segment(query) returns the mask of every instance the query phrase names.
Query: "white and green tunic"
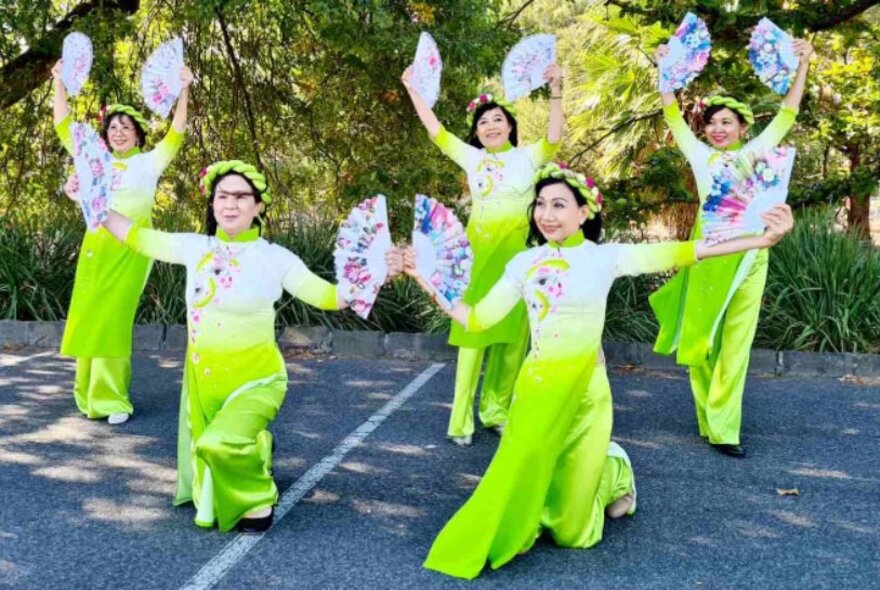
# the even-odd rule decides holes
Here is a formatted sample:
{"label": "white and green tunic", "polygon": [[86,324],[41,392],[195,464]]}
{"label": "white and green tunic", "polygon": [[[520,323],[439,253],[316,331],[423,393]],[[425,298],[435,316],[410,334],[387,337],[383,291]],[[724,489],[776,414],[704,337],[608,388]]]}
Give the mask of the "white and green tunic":
{"label": "white and green tunic", "polygon": [[[68,356],[90,358],[129,357],[132,350],[132,328],[140,296],[148,278],[151,266],[150,259],[134,252],[120,243],[101,226],[96,232],[85,232],[78,259],[74,286],[60,352]],[[152,212],[158,180],[182,146],[184,134],[171,127],[163,140],[148,152],[143,152],[137,147],[123,154],[114,152],[112,161],[113,175],[111,198],[113,208],[141,227],[152,227]],[[68,116],[56,125],[56,132],[69,153],[73,150],[71,130],[72,118]]]}
{"label": "white and green tunic", "polygon": [[[471,305],[481,300],[503,274],[505,266],[516,254],[525,250],[529,227],[527,209],[533,198],[533,178],[535,171],[552,159],[559,147],[543,138],[536,143],[521,147],[514,147],[508,143],[496,152],[477,148],[462,141],[442,127],[433,140],[443,152],[466,172],[472,203],[466,232],[474,254],[470,285],[462,298],[464,302]],[[485,332],[467,333],[459,326],[453,323],[449,341],[452,345],[471,348],[484,348],[491,344],[516,342],[521,336],[525,310],[522,305],[517,305],[501,320]]]}
{"label": "white and green tunic", "polygon": [[220,229],[216,236],[165,233],[133,226],[125,243],[140,254],[166,262],[185,265],[187,272],[186,291],[188,340],[182,393],[178,461],[178,491],[174,503],[193,501],[199,510],[195,522],[201,526],[217,524],[222,531],[230,530],[246,512],[272,505],[277,499],[277,488],[269,473],[271,465],[271,440],[265,427],[274,419],[284,399],[287,387],[287,369],[275,339],[275,305],[284,291],[320,309],[338,309],[336,287],[311,273],[296,255],[259,237],[256,227],[231,239]]}
{"label": "white and green tunic", "polygon": [[601,540],[605,506],[630,491],[632,472],[619,460],[606,460],[610,440],[612,408],[609,388],[593,378],[601,345],[608,291],[616,277],[661,271],[696,263],[693,242],[638,245],[616,244],[595,245],[578,233],[561,245],[549,244],[520,253],[508,264],[505,273],[484,299],[471,309],[467,329],[473,332],[490,328],[524,300],[528,310],[532,347],[518,375],[506,426],[496,454],[472,496],[444,527],[432,546],[424,567],[467,579],[477,577],[488,560],[495,569],[531,547],[542,527],[549,530],[559,545],[588,548]]}

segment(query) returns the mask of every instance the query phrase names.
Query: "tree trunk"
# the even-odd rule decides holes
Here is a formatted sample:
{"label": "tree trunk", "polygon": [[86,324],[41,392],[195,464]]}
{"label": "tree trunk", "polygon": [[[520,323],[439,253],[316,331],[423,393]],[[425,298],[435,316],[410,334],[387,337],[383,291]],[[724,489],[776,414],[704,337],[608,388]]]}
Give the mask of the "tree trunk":
{"label": "tree trunk", "polygon": [[[870,239],[870,195],[862,195],[856,194],[856,191],[850,190],[849,199],[849,207],[847,219],[848,228],[862,239]],[[848,152],[850,163],[850,174],[853,174],[861,162],[861,153],[858,146],[850,146]]]}
{"label": "tree trunk", "polygon": [[6,109],[19,101],[46,81],[55,62],[60,58],[63,39],[78,20],[88,17],[92,12],[117,10],[126,15],[131,15],[138,11],[140,0],[91,0],[77,6],[53,25],[52,29],[24,52],[0,69],[0,110]]}

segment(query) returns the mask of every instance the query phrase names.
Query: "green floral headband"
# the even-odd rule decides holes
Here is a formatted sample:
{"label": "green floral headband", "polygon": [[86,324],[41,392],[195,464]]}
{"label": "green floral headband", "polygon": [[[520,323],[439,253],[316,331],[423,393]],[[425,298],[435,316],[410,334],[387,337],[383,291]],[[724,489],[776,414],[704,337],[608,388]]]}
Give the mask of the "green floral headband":
{"label": "green floral headband", "polygon": [[113,104],[105,106],[102,110],[101,121],[107,120],[112,116],[118,114],[123,114],[128,116],[134,120],[140,127],[142,132],[146,134],[148,130],[148,121],[142,113],[133,107],[123,104]]}
{"label": "green floral headband", "polygon": [[589,211],[588,219],[593,219],[601,210],[605,199],[592,179],[572,170],[565,163],[556,163],[550,162],[536,172],[532,180],[533,185],[549,178],[558,179],[563,181],[582,196],[586,200]]}
{"label": "green floral headband", "polygon": [[475,112],[482,105],[493,103],[505,109],[512,117],[516,117],[516,110],[512,103],[500,96],[497,96],[491,93],[483,93],[469,102],[467,106],[467,123],[469,127],[472,126]]}
{"label": "green floral headband", "polygon": [[263,202],[269,205],[273,199],[265,177],[256,167],[240,160],[229,160],[227,161],[218,161],[201,170],[200,190],[203,195],[208,196],[212,193],[214,185],[219,177],[231,172],[238,174],[249,180],[258,191]]}
{"label": "green floral headband", "polygon": [[719,106],[723,106],[741,115],[746,122],[750,125],[754,124],[754,115],[750,108],[745,104],[731,97],[721,96],[715,96],[703,101],[703,107]]}

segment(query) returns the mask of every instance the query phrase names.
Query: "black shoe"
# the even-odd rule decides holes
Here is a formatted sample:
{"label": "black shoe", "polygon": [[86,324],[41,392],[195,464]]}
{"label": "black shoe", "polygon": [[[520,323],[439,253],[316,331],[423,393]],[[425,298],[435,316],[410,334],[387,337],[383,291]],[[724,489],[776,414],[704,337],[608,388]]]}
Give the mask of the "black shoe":
{"label": "black shoe", "polygon": [[717,444],[710,443],[713,448],[723,454],[733,457],[741,458],[746,455],[745,451],[741,445],[737,444],[725,444],[721,443]]}
{"label": "black shoe", "polygon": [[241,533],[248,534],[257,534],[265,532],[272,526],[274,518],[274,506],[269,515],[259,518],[247,518],[247,517],[240,519],[236,525],[236,530]]}

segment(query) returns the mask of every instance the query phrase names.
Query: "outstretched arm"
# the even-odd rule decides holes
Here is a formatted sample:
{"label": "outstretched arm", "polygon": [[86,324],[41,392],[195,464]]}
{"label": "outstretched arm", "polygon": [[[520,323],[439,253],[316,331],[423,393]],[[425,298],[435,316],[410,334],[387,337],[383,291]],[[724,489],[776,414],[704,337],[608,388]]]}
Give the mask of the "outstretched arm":
{"label": "outstretched arm", "polygon": [[408,93],[418,115],[429,135],[433,139],[437,136],[442,126],[431,108],[427,104],[412,84],[412,65],[403,72],[401,80]]}

